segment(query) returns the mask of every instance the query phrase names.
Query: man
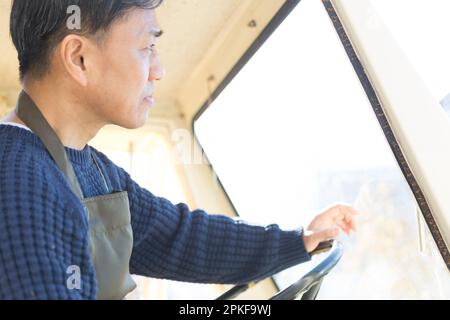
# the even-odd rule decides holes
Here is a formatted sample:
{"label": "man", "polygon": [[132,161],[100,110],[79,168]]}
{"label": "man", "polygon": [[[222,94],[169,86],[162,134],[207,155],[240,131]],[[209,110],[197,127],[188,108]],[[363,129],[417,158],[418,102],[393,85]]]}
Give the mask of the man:
{"label": "man", "polygon": [[[347,233],[355,229],[354,216],[357,212],[349,206],[339,205],[332,207],[316,217],[309,226],[311,234],[305,235],[303,229],[284,231],[274,224],[266,227],[254,226],[220,215],[209,215],[201,210],[190,211],[185,204],[174,205],[167,200],[156,196],[133,181],[127,172],[115,165],[102,153],[87,145],[105,125],[112,124],[131,129],[142,127],[147,120],[149,108],[153,103],[154,81],[163,79],[164,73],[156,48],[156,39],[162,34],[154,12],[163,0],[65,0],[55,1],[14,0],[11,15],[11,36],[18,53],[23,91],[18,100],[17,108],[3,119],[0,129],[0,299],[120,299],[136,287],[129,274],[201,283],[244,283],[269,276],[291,266],[310,260],[310,254],[321,241],[337,237],[340,229]],[[69,12],[81,13],[80,28],[69,28],[77,23],[68,23]]]}

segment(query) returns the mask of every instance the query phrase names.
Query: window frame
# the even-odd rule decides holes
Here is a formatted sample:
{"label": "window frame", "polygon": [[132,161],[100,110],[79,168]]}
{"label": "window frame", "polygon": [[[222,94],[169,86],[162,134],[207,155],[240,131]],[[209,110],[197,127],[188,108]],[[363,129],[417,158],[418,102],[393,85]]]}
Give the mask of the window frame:
{"label": "window frame", "polygon": [[426,197],[415,176],[400,144],[381,102],[374,85],[370,79],[361,59],[351,41],[348,33],[345,29],[341,19],[338,14],[332,0],[322,0],[322,1],[353,67],[368,98],[382,130],[399,167],[411,190],[422,215],[425,221],[437,247],[449,271],[450,271],[450,252],[438,227],[429,202]]}

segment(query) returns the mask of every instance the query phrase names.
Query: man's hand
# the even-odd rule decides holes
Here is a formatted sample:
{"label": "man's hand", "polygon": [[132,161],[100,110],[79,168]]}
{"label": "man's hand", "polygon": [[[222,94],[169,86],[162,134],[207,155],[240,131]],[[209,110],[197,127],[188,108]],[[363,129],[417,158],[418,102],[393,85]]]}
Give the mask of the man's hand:
{"label": "man's hand", "polygon": [[356,226],[354,216],[359,214],[355,209],[347,205],[338,204],[329,208],[314,218],[306,230],[311,232],[305,232],[304,239],[305,247],[309,254],[316,249],[319,243],[328,240],[337,238],[341,230],[350,236],[351,230],[356,231]]}

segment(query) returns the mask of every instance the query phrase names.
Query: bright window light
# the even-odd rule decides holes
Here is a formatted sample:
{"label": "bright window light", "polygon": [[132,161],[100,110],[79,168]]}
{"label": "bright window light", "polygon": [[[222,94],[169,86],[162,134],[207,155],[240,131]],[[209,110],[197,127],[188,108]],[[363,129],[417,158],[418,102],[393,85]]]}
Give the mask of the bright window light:
{"label": "bright window light", "polygon": [[446,0],[427,0],[426,2],[422,0],[370,0],[372,6],[376,9],[376,13],[381,16],[382,20],[390,30],[400,46],[412,63],[417,71],[426,83],[436,101],[441,102],[446,110],[450,113],[450,43],[448,39],[450,31],[450,21],[448,14],[450,11],[450,1]]}
{"label": "bright window light", "polygon": [[[303,0],[195,123],[196,134],[232,202],[243,219],[262,224],[276,223],[287,229],[305,226],[319,210],[337,201],[350,203],[363,213],[358,219],[359,231],[353,237],[340,236],[345,248],[344,256],[339,264],[325,280],[318,298],[329,299],[405,299],[450,298],[448,271],[431,239],[419,252],[416,202],[393,156],[366,96],[321,2],[316,0]],[[310,268],[312,263],[292,268],[276,276],[277,284],[282,288],[299,279],[305,270]]]}

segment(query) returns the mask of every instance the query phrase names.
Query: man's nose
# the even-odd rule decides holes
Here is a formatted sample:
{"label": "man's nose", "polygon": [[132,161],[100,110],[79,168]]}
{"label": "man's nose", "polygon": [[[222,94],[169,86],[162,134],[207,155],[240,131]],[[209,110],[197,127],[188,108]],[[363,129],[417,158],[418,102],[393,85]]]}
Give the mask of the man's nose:
{"label": "man's nose", "polygon": [[164,79],[165,74],[165,70],[161,62],[160,61],[159,57],[156,57],[153,61],[150,66],[149,79],[151,81],[158,80],[162,80],[163,77]]}

